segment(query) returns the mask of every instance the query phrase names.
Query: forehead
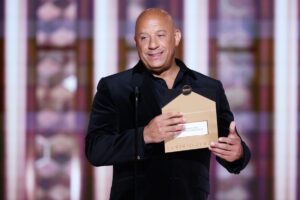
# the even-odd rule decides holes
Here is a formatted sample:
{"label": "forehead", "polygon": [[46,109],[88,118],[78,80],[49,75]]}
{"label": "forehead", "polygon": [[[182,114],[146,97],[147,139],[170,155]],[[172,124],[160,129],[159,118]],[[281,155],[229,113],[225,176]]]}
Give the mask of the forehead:
{"label": "forehead", "polygon": [[139,17],[136,24],[136,34],[143,32],[148,32],[163,31],[161,30],[167,31],[171,31],[173,28],[173,23],[170,17],[167,15],[159,13],[153,14],[155,13],[148,13],[150,14],[146,14]]}

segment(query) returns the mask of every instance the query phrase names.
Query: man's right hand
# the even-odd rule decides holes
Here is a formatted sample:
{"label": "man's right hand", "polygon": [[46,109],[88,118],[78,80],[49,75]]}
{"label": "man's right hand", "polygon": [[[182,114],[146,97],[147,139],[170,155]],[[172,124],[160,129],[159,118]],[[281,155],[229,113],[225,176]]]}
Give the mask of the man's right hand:
{"label": "man's right hand", "polygon": [[146,144],[151,143],[158,143],[170,138],[173,138],[180,134],[183,129],[184,131],[184,125],[185,121],[183,117],[183,114],[179,112],[169,112],[171,113],[166,113],[159,115],[152,119],[144,129],[144,140]]}

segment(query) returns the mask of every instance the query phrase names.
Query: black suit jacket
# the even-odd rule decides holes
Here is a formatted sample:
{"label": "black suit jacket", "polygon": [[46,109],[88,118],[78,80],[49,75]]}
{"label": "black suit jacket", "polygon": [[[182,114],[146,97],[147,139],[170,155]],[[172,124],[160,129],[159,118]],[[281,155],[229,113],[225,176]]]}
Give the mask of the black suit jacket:
{"label": "black suit jacket", "polygon": [[[139,199],[182,199],[186,200],[191,199],[204,199],[205,194],[209,193],[209,175],[210,153],[208,149],[204,149],[165,154],[163,143],[155,144],[144,144],[143,131],[144,126],[148,124],[150,120],[161,113],[161,109],[155,97],[150,73],[140,61],[135,67],[129,70],[101,79],[97,87],[97,92],[94,98],[86,140],[86,157],[94,166],[113,165],[113,181],[111,191],[111,199],[133,199],[134,189],[134,177],[135,177],[137,188],[135,191]],[[233,118],[221,82],[189,69],[179,60],[176,59],[176,64],[188,70],[185,80],[186,84],[190,84],[194,91],[215,101],[217,110],[217,116],[219,136],[227,136],[229,125]],[[218,162],[226,168],[230,173],[239,173],[247,164],[250,158],[250,151],[244,142],[242,142],[244,152],[244,156],[239,160],[231,163],[218,158]],[[138,128],[137,149],[140,160],[135,161],[135,88],[139,89],[138,116]]]}

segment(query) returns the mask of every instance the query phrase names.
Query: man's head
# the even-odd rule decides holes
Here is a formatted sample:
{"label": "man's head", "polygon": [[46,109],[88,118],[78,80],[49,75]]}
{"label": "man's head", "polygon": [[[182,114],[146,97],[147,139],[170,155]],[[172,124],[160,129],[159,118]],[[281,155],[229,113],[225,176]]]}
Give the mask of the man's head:
{"label": "man's head", "polygon": [[140,14],[136,22],[135,33],[135,39],[136,45],[140,59],[142,60],[146,67],[154,73],[159,74],[176,65],[175,62],[175,50],[179,43],[181,38],[181,34],[179,30],[175,26],[172,17],[165,11],[161,9],[156,8],[152,8],[144,11]]}

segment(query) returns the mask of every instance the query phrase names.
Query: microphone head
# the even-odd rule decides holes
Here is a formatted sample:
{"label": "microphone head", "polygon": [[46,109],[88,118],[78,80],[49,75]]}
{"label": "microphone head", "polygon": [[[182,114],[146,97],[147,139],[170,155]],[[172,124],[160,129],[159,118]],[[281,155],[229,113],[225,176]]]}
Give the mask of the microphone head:
{"label": "microphone head", "polygon": [[135,93],[136,95],[139,94],[139,90],[138,86],[135,86]]}

